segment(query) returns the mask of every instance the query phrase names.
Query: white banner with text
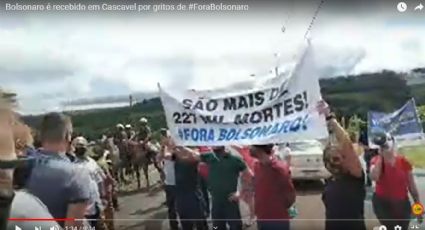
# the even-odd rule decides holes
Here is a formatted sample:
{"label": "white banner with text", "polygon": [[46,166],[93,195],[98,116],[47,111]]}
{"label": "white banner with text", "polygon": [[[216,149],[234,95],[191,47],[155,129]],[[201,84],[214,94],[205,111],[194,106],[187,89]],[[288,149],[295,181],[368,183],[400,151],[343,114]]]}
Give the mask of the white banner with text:
{"label": "white banner with text", "polygon": [[232,87],[199,91],[194,90],[176,91],[159,88],[162,104],[164,108],[168,127],[172,136],[179,145],[191,146],[244,145],[279,143],[303,140],[326,138],[328,134],[324,117],[319,115],[316,109],[316,105],[321,99],[320,88],[311,48],[307,47],[303,52],[298,62],[290,73],[280,74],[265,81],[257,81],[249,87]]}

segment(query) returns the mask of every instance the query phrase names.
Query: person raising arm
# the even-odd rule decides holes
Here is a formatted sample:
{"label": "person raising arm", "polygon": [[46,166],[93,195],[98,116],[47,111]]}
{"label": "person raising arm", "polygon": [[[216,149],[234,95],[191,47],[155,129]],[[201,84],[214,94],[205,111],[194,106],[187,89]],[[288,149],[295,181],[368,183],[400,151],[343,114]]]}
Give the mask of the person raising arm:
{"label": "person raising arm", "polygon": [[206,215],[207,211],[203,202],[204,200],[200,187],[200,175],[198,171],[198,161],[194,160],[197,155],[197,153],[190,149],[185,147],[177,147],[171,139],[170,137],[164,137],[163,142],[166,148],[170,152],[175,156],[174,164],[175,182],[175,193],[176,209],[180,220],[181,226],[183,230],[190,230],[196,227],[196,229],[200,230],[209,229],[206,220]]}
{"label": "person raising arm", "polygon": [[241,215],[239,207],[239,200],[241,192],[238,189],[238,180],[242,174],[249,173],[246,165],[242,158],[232,154],[223,146],[214,146],[210,148],[213,151],[200,154],[198,151],[184,147],[174,147],[175,153],[179,159],[189,162],[202,162],[208,165],[208,171],[207,182],[212,199],[212,218],[214,228],[221,229],[226,229],[226,225],[230,225],[230,229],[242,229],[242,225]]}
{"label": "person raising arm", "polygon": [[336,152],[339,154],[332,154],[331,159],[332,163],[339,164],[341,169],[345,171],[351,175],[358,178],[362,177],[363,173],[362,166],[348,134],[342,126],[338,122],[335,117],[335,115],[331,113],[330,109],[327,103],[323,101],[320,101],[318,107],[319,113],[320,113],[326,116],[327,123],[329,132],[331,135],[331,139],[333,136],[336,140],[336,143],[331,143],[330,145],[326,146],[325,151],[330,152]]}
{"label": "person raising arm", "polygon": [[353,144],[348,134],[343,127],[339,124],[335,118],[331,113],[327,113],[328,121],[328,128],[335,136],[336,140],[340,147],[340,151],[339,151],[341,159],[341,168],[345,169],[348,173],[356,177],[362,177],[363,170],[359,159],[353,146]]}
{"label": "person raising arm", "polygon": [[325,188],[322,195],[322,200],[325,207],[325,214],[326,218],[325,225],[326,230],[352,229],[361,230],[366,230],[364,218],[364,202],[366,193],[364,180],[365,176],[359,159],[355,151],[349,135],[337,121],[334,114],[332,114],[329,107],[326,102],[322,101],[318,103],[317,109],[320,115],[325,115],[329,134],[329,139],[323,153],[323,161],[327,170],[331,173],[331,177],[327,181]]}

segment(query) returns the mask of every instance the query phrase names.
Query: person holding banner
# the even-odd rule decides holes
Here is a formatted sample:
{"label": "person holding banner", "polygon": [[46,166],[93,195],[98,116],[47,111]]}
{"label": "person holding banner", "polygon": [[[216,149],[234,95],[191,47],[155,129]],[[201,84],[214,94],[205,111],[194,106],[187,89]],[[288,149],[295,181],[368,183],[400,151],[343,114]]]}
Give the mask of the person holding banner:
{"label": "person holding banner", "polygon": [[254,167],[255,183],[254,181],[255,201],[255,211],[257,218],[257,226],[259,230],[287,230],[290,228],[289,223],[290,216],[288,211],[293,204],[295,203],[296,197],[295,189],[291,179],[288,165],[284,162],[277,159],[276,155],[273,154],[273,144],[268,145],[253,145],[250,150],[252,157],[259,159],[255,163]]}
{"label": "person holding banner", "polygon": [[163,139],[163,143],[170,152],[175,155],[174,168],[175,166],[175,193],[176,207],[180,220],[182,230],[191,230],[195,228],[198,230],[207,230],[208,226],[206,220],[207,212],[206,207],[202,193],[200,189],[200,176],[198,170],[198,162],[189,160],[187,154],[196,151],[186,147],[176,146],[171,138],[168,137]]}
{"label": "person holding banner", "polygon": [[329,140],[324,150],[323,160],[326,168],[333,175],[328,181],[322,195],[322,199],[325,207],[325,217],[326,215],[325,230],[331,230],[349,229],[356,230],[366,230],[364,219],[364,202],[366,194],[365,187],[365,174],[359,159],[348,134],[337,121],[326,102],[320,101],[317,108],[320,114],[326,116],[329,134]]}
{"label": "person holding banner", "polygon": [[[371,162],[370,176],[372,180],[376,182],[376,186],[372,202],[374,211],[381,224],[390,229],[395,229],[394,227],[398,225],[404,229],[408,228],[410,220],[411,207],[408,193],[410,192],[414,202],[416,203],[420,202],[419,194],[417,188],[412,172],[412,165],[405,157],[397,153],[395,149],[394,137],[387,133],[377,133],[373,139],[373,143],[379,147],[379,155],[374,157]],[[418,216],[418,222],[422,223],[422,216]]]}
{"label": "person holding banner", "polygon": [[226,225],[228,225],[231,230],[242,230],[242,223],[239,205],[240,192],[237,190],[238,180],[241,173],[248,173],[246,165],[242,158],[229,153],[224,146],[214,146],[212,148],[213,152],[200,154],[193,150],[186,148],[179,148],[182,150],[177,152],[178,157],[193,162],[205,162],[209,167],[207,183],[212,197],[212,217],[214,229],[222,230],[227,229]]}

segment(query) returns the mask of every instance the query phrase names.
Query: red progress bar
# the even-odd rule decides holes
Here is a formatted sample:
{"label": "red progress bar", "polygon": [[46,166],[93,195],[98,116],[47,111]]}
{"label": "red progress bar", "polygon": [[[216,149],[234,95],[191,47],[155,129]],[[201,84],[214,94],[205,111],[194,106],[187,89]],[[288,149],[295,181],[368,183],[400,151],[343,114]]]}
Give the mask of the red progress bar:
{"label": "red progress bar", "polygon": [[71,218],[8,218],[9,221],[54,221],[58,222],[67,221],[75,221],[75,219]]}

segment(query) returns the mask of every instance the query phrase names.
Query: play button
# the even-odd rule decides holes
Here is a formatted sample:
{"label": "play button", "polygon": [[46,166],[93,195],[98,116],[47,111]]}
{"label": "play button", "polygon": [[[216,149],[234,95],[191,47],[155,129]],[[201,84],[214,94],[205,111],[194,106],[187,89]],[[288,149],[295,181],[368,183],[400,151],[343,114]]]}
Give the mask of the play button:
{"label": "play button", "polygon": [[22,230],[20,227],[15,225],[15,230]]}

